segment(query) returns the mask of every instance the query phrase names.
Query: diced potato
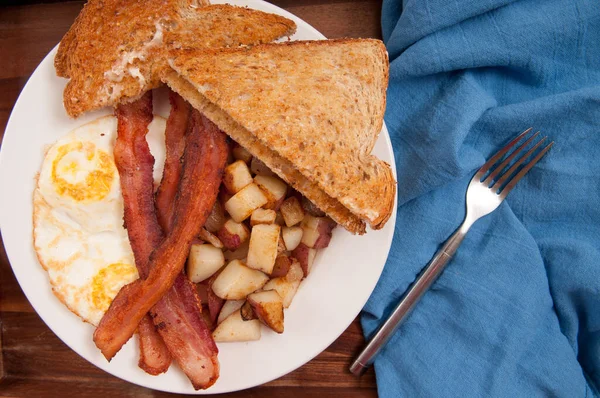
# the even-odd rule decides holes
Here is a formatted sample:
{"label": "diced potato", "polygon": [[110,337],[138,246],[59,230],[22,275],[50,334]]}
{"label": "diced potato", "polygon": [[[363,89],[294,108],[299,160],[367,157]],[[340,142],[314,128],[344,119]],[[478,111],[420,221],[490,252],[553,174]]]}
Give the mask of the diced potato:
{"label": "diced potato", "polygon": [[240,309],[241,316],[244,321],[248,321],[256,319],[258,319],[258,317],[254,311],[253,307],[246,301],[242,306]]}
{"label": "diced potato", "polygon": [[273,224],[261,224],[253,227],[251,233],[247,263],[248,267],[259,270],[267,274],[271,273],[273,269],[278,251],[277,251],[280,232],[280,226]]}
{"label": "diced potato", "polygon": [[200,232],[198,237],[204,241],[205,241],[220,249],[222,249],[224,246],[220,239],[204,228],[201,228]]}
{"label": "diced potato", "polygon": [[219,314],[217,322],[219,324],[222,322],[230,315],[234,312],[239,310],[245,302],[244,300],[227,300],[223,305]]}
{"label": "diced potato", "polygon": [[188,277],[192,282],[197,283],[201,282],[209,278],[225,264],[225,261],[223,253],[220,249],[210,244],[195,244],[191,246],[187,264],[187,273]]}
{"label": "diced potato", "polygon": [[287,273],[285,276],[286,280],[291,281],[289,282],[299,281],[303,279],[304,277],[304,272],[302,269],[301,265],[297,259],[293,258],[290,259],[292,260]]}
{"label": "diced potato", "polygon": [[281,226],[285,226],[285,222],[282,215],[280,211],[277,211],[276,216],[276,218],[274,223]]}
{"label": "diced potato", "polygon": [[241,244],[237,249],[232,251],[230,250],[225,251],[224,254],[226,261],[236,260],[244,260],[244,262],[247,257],[249,248],[249,240],[247,240]]}
{"label": "diced potato", "polygon": [[282,254],[277,256],[273,269],[270,275],[272,278],[285,276],[288,274],[290,267],[292,263],[292,259],[286,255]]}
{"label": "diced potato", "polygon": [[280,236],[279,241],[278,239],[277,255],[283,254],[287,254],[287,250],[285,244]]}
{"label": "diced potato", "polygon": [[271,279],[267,284],[266,283],[263,287],[264,290],[276,290],[279,295],[282,299],[282,303],[284,308],[288,308],[291,304],[292,300],[295,295],[300,284],[300,281],[289,281],[284,277]]}
{"label": "diced potato", "polygon": [[276,213],[274,210],[258,208],[253,211],[251,215],[250,221],[250,225],[253,226],[260,224],[273,224],[276,218]]}
{"label": "diced potato", "polygon": [[249,294],[259,289],[268,281],[268,277],[264,273],[248,267],[239,260],[233,260],[226,266],[212,284],[212,288],[215,294],[222,299],[231,300],[238,300],[243,299]]}
{"label": "diced potato", "polygon": [[208,232],[214,233],[218,231],[222,227],[226,220],[223,208],[221,202],[217,200],[213,206],[205,224],[204,227]]}
{"label": "diced potato", "polygon": [[261,323],[257,320],[245,321],[242,319],[239,309],[230,315],[219,324],[213,333],[214,342],[235,342],[259,340],[261,336]]}
{"label": "diced potato", "polygon": [[228,219],[223,226],[217,233],[217,235],[223,244],[224,247],[229,250],[235,250],[240,247],[240,245],[248,239],[250,235],[250,231],[246,225],[242,223],[238,223],[231,219]]}
{"label": "diced potato", "polygon": [[267,209],[273,209],[277,210],[285,198],[288,186],[284,181],[275,176],[257,175],[254,179],[254,183],[262,190],[266,197],[268,201],[264,206]]}
{"label": "diced potato", "polygon": [[306,215],[303,220],[301,226],[303,230],[303,235],[301,241],[304,244],[309,247],[317,249],[327,247],[332,236],[332,230],[337,224],[327,217],[315,217],[308,215]]}
{"label": "diced potato", "polygon": [[312,268],[314,260],[316,253],[316,249],[308,247],[304,243],[300,243],[294,251],[292,251],[292,256],[298,260],[304,272],[304,276],[308,276]]}
{"label": "diced potato", "polygon": [[247,301],[260,321],[273,330],[278,333],[283,333],[284,329],[284,315],[282,298],[277,292],[276,290],[265,290],[267,291],[256,292],[249,295]]}
{"label": "diced potato", "polygon": [[247,164],[251,162],[252,158],[252,156],[250,152],[249,152],[244,148],[238,145],[234,145],[233,149],[232,150],[233,157],[237,160],[241,160],[245,162]]}
{"label": "diced potato", "polygon": [[254,210],[268,203],[267,198],[261,189],[256,184],[251,183],[238,192],[225,203],[224,208],[236,222],[240,223],[250,216]]}
{"label": "diced potato", "polygon": [[287,227],[291,227],[301,222],[304,218],[304,211],[300,203],[296,197],[292,196],[283,201],[280,208],[283,217]]}
{"label": "diced potato", "polygon": [[264,164],[264,163],[255,157],[253,159],[252,157],[250,168],[252,172],[253,173],[257,175],[272,176],[276,175]]}
{"label": "diced potato", "polygon": [[298,246],[301,241],[303,234],[303,228],[296,226],[294,227],[282,227],[282,239],[288,251],[292,251]]}
{"label": "diced potato", "polygon": [[241,160],[237,160],[225,168],[223,178],[223,183],[227,189],[230,193],[234,194],[238,192],[243,188],[249,184],[253,182],[253,180],[249,170],[245,162]]}

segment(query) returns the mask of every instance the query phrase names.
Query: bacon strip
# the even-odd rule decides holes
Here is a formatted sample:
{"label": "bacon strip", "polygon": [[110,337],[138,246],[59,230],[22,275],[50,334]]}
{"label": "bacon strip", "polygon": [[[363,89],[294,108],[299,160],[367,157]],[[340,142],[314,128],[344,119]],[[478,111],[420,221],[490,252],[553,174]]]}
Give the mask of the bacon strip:
{"label": "bacon strip", "polygon": [[[181,271],[173,286],[154,307],[150,312],[161,335],[166,342],[173,355],[196,389],[206,388],[215,382],[219,374],[219,365],[216,354],[218,350],[201,314],[202,308],[195,287]],[[192,107],[175,92],[170,91],[171,110],[165,131],[166,155],[164,170],[161,182],[157,192],[155,203],[157,217],[166,236],[171,230],[176,198],[183,168],[181,161],[185,148],[185,136]]]}
{"label": "bacon strip", "polygon": [[184,154],[185,146],[186,142],[185,137],[191,110],[191,106],[183,98],[173,91],[170,91],[169,98],[171,110],[167,123],[165,133],[166,155],[162,179],[156,195],[155,206],[156,204],[157,217],[160,225],[165,233],[169,230],[171,225],[176,194],[178,190],[182,168],[182,164],[181,160]]}
{"label": "bacon strip", "polygon": [[[171,232],[150,256],[148,277],[144,280],[140,279],[122,288],[101,321],[94,334],[94,341],[105,357],[110,360],[134,332],[142,318],[158,302],[174,283],[180,274],[188,254],[191,243],[206,220],[216,199],[228,153],[227,149],[226,136],[212,123],[195,111],[192,115],[192,127],[189,132],[184,158],[183,174],[177,196]],[[218,364],[216,360],[217,348],[197,311],[187,306],[178,309],[181,313],[198,315],[195,322],[191,315],[188,319],[189,325],[205,329],[201,343],[210,361],[205,361],[198,367],[189,366],[186,362],[183,366],[185,373],[204,370],[203,376],[191,381],[195,388],[205,388],[215,382],[218,371]],[[177,289],[176,295],[189,302],[184,289]],[[171,314],[160,312],[157,307],[152,312],[169,320]],[[200,340],[195,339],[191,342],[184,338],[180,341],[188,346]],[[160,332],[167,329],[167,323],[158,322]],[[174,295],[170,293],[166,298],[171,301]]]}
{"label": "bacon strip", "polygon": [[[157,228],[158,234],[152,238],[147,238],[144,231],[152,227],[152,223],[148,222],[144,225],[136,225],[137,221],[144,224],[147,220],[141,216],[150,210],[153,214],[153,202],[140,200],[136,194],[148,186],[153,187],[152,171],[154,159],[149,150],[145,137],[148,125],[152,120],[152,95],[150,91],[141,98],[133,103],[121,106],[116,111],[118,119],[118,138],[115,143],[114,152],[115,162],[120,175],[121,188],[125,205],[124,210],[124,218],[139,274],[142,279],[147,277],[148,271],[148,260],[152,251],[162,240],[161,231]],[[155,328],[152,320],[149,315],[142,318],[138,328],[140,339],[140,357],[138,365],[149,374],[156,375],[164,372],[169,368],[171,361],[171,356],[165,344]],[[136,173],[137,166],[141,172]]]}
{"label": "bacon strip", "polygon": [[171,353],[196,390],[208,388],[215,383],[219,375],[218,350],[210,332],[202,317],[200,302],[195,290],[188,279],[180,273],[173,286],[150,311],[156,326],[167,345]]}
{"label": "bacon strip", "polygon": [[155,375],[166,372],[171,364],[171,354],[164,340],[158,332],[149,314],[143,317],[138,326],[138,330],[140,347],[140,357],[137,365],[148,374]]}

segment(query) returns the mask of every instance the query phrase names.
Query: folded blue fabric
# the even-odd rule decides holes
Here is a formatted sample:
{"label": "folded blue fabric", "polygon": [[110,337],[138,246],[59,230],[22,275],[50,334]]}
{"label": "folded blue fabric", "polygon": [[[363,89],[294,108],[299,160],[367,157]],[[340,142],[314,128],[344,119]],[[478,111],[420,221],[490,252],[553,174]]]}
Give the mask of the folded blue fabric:
{"label": "folded blue fabric", "polygon": [[364,310],[362,321],[366,337],[372,334],[443,241],[456,229],[465,214],[465,188],[477,168],[509,139],[532,125],[557,142],[545,158],[519,183],[497,211],[475,223],[453,260],[375,361],[380,397],[583,397],[597,395],[600,388],[600,140],[600,5],[595,1],[571,0],[479,0],[475,1],[443,0],[384,0],[382,15],[383,33],[391,63],[386,120],[394,146],[398,177],[398,215],[392,249],[382,277]]}

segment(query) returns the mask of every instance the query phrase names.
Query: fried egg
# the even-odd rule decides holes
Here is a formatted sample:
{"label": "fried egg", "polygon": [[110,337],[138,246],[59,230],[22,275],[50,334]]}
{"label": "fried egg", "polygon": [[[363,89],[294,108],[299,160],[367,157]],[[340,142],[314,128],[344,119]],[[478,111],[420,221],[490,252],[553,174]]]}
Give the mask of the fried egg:
{"label": "fried egg", "polygon": [[[123,203],[118,172],[114,161],[113,148],[117,133],[117,122],[115,116],[106,116],[77,128],[60,139],[49,148],[44,158],[34,193],[33,233],[34,249],[43,268],[47,271],[54,294],[74,313],[87,322],[96,326],[121,287],[137,279],[138,274],[126,231],[123,226]],[[164,132],[166,120],[157,116],[149,126],[148,141],[156,163],[154,174],[155,184],[159,183],[164,161]]]}

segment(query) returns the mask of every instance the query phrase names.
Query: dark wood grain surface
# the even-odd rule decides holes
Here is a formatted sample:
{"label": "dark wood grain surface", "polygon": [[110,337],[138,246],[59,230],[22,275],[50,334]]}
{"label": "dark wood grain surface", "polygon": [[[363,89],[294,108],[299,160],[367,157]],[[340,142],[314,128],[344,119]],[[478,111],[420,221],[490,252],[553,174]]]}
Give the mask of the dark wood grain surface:
{"label": "dark wood grain surface", "polygon": [[[86,396],[160,397],[169,395],[133,385],[111,376],[87,362],[61,342],[40,319],[26,299],[14,277],[3,246],[0,241],[0,397],[27,397]],[[19,0],[10,0],[11,6],[0,7],[0,124],[0,140],[3,135],[11,110],[21,90],[40,61],[60,40],[83,5],[80,1],[71,2]],[[351,359],[364,342],[359,322],[355,320],[351,325],[332,345],[310,362],[293,372],[265,385],[241,392],[220,395],[224,397],[343,397],[352,398],[377,396],[374,372],[370,371],[358,380],[347,371]],[[380,37],[380,1],[364,0],[360,1],[344,0],[321,1],[311,0],[281,0],[272,2],[302,18],[330,38],[343,37]],[[7,194],[1,186],[0,194]]]}

